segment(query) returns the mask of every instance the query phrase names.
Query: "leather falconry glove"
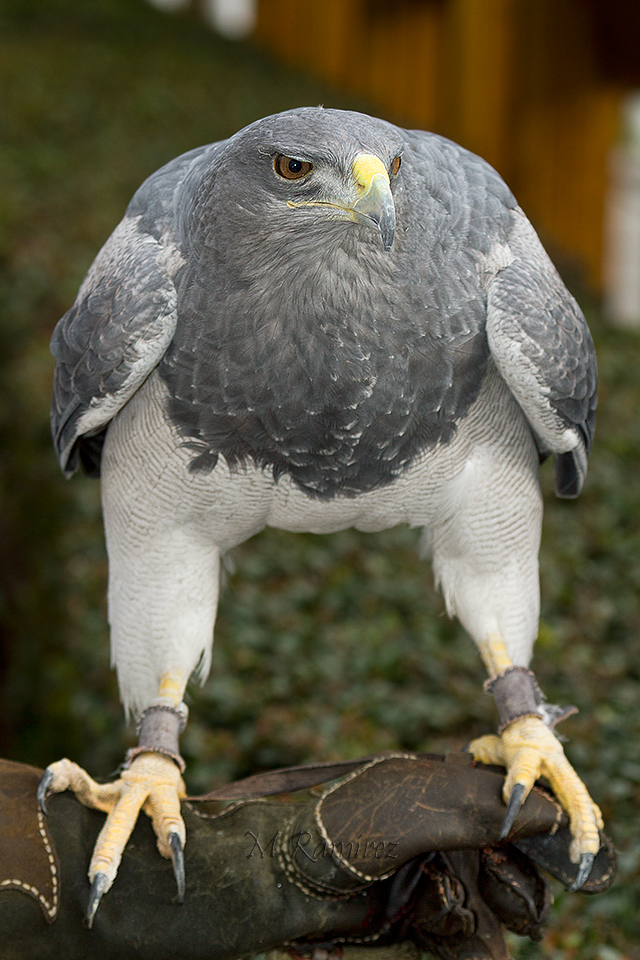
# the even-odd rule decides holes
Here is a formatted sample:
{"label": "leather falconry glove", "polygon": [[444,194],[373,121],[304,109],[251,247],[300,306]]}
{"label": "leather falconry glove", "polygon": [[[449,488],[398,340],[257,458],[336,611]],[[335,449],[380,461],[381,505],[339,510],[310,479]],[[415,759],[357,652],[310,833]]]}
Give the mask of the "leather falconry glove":
{"label": "leather falconry glove", "polygon": [[[83,807],[70,792],[51,797],[48,817],[37,807],[36,790],[41,770],[0,760],[0,960],[85,960],[89,957],[116,960],[134,955],[141,960],[231,960],[279,948],[317,959],[351,948],[373,948],[399,944],[449,960],[508,960],[503,927],[538,940],[552,903],[544,869],[570,887],[578,867],[570,862],[568,820],[558,804],[543,788],[535,787],[520,810],[507,841],[498,841],[505,811],[501,796],[503,771],[472,763],[468,755],[391,754],[350,761],[297,767],[260,774],[182,804],[189,840],[185,850],[188,881],[184,903],[178,903],[171,867],[154,853],[155,838],[149,822],[140,820],[124,855],[116,884],[88,930],[84,920],[87,895],[86,863],[103,820],[98,812]],[[615,852],[605,835],[584,892],[595,893],[608,888],[615,872]],[[331,781],[320,793],[307,789]],[[220,801],[241,798],[221,809]]]}

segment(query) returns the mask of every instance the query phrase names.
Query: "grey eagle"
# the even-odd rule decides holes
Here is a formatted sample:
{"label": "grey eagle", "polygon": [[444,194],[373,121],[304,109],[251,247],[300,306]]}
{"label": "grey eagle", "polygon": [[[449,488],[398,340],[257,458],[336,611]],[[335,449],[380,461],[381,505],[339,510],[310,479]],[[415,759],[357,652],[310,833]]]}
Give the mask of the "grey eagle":
{"label": "grey eagle", "polygon": [[479,648],[500,713],[500,732],[472,742],[475,759],[505,765],[506,835],[535,778],[545,775],[570,816],[578,887],[585,881],[599,844],[600,813],[566,759],[552,728],[558,710],[546,704],[528,668],[539,618],[538,552],[541,526],[540,459],[553,455],[558,496],[573,497],[581,491],[594,427],[597,367],[588,327],[506,184],[487,163],[442,136],[406,130],[363,114],[305,107],[259,120],[222,142],[193,150],[164,166],[143,184],[88,272],[73,306],[56,327],[51,345],[56,361],[51,427],[62,470],[100,475],[109,561],[109,613],[112,653],[125,710],[141,722],[140,744],[118,781],[100,786],[68,759],[49,765],[39,795],[68,788],[109,815],[91,859],[89,923],[116,874],[121,854],[141,808],[152,817],[161,854],[172,858],[180,890],[184,887],[181,757],[176,744],[187,717],[183,698],[190,676],[207,677],[223,554],[268,525],[292,531],[379,530],[403,522],[420,529],[449,613],[457,616]]}

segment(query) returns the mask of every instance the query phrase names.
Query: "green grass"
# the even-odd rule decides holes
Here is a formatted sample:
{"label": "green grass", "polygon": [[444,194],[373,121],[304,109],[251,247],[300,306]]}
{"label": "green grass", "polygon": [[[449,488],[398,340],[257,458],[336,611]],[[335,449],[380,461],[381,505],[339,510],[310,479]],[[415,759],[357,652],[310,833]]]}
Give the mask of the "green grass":
{"label": "green grass", "polygon": [[[82,277],[139,183],[158,166],[188,148],[226,136],[258,116],[303,103],[348,104],[346,99],[268,61],[252,49],[222,41],[188,20],[165,18],[133,0],[0,1],[0,455],[0,686],[0,751],[6,756],[42,764],[65,753],[104,776],[119,763],[131,733],[126,733],[109,660],[105,602],[106,569],[97,484],[82,478],[63,481],[51,449],[47,418],[52,365],[47,342],[54,324],[71,302]],[[191,790],[200,790],[256,769],[308,760],[353,756],[384,748],[452,750],[495,725],[492,701],[481,693],[483,670],[471,643],[459,626],[446,618],[429,569],[417,556],[415,534],[401,527],[373,537],[348,531],[330,538],[267,531],[236,551],[221,605],[211,680],[191,693],[191,722],[183,740]],[[568,754],[599,803],[621,853],[619,881],[609,893],[594,898],[560,894],[543,944],[517,943],[520,957],[597,960],[639,957],[640,869],[640,668],[638,655],[640,574],[640,338],[605,327],[593,302],[581,297],[597,339],[601,376],[601,400],[596,441],[584,495],[575,503],[553,499],[549,466],[542,469],[547,508],[541,559],[543,612],[534,668],[551,702],[578,704],[581,713],[565,723]]]}

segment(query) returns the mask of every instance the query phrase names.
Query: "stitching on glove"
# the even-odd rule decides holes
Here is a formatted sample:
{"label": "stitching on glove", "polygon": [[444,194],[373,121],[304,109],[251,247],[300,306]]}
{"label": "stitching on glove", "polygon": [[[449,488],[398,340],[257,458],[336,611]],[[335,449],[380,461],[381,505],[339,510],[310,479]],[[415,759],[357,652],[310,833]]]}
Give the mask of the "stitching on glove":
{"label": "stitching on glove", "polygon": [[51,903],[43,893],[35,887],[20,880],[11,878],[0,881],[0,888],[19,889],[34,897],[40,904],[48,920],[52,922],[57,915],[59,903],[59,887],[57,863],[53,848],[46,831],[44,816],[40,809],[37,813],[38,821],[38,828],[43,841],[51,872],[52,890]]}
{"label": "stitching on glove", "polygon": [[351,874],[368,883],[386,879],[396,873],[396,867],[386,873],[373,876],[367,874],[353,866],[335,847],[335,843],[331,840],[322,820],[321,809],[323,801],[332,793],[374,766],[392,759],[398,759],[409,760],[413,762],[420,762],[420,758],[411,754],[398,752],[388,754],[383,757],[375,759],[359,768],[326,790],[319,799],[314,812],[314,818],[319,831],[323,839],[330,847],[334,859],[346,870]]}

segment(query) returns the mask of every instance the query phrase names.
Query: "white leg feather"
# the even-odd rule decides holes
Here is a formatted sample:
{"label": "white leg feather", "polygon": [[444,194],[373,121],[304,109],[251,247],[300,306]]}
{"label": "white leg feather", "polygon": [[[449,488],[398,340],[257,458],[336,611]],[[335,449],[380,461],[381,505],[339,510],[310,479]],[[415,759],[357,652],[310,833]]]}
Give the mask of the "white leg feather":
{"label": "white leg feather", "polygon": [[[490,636],[502,636],[512,663],[525,665],[529,662],[538,627],[539,611],[539,579],[538,556],[542,516],[542,503],[538,477],[537,454],[532,443],[514,446],[502,458],[500,449],[477,447],[455,479],[445,484],[440,493],[440,506],[430,534],[430,543],[436,579],[442,589],[449,614],[457,616],[479,646]],[[512,452],[524,449],[517,459]]]}

